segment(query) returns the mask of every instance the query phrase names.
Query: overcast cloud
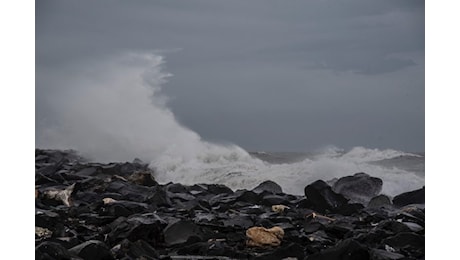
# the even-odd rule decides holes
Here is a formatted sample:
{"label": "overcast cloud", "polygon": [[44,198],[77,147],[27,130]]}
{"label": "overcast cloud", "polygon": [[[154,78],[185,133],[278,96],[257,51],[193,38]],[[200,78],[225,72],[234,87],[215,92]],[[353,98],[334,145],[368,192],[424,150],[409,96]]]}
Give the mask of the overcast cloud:
{"label": "overcast cloud", "polygon": [[[53,122],[54,109],[49,104],[51,99],[59,99],[61,93],[72,91],[66,84],[66,75],[83,71],[91,71],[91,64],[106,57],[128,51],[160,51],[166,60],[165,71],[174,75],[163,87],[163,93],[170,98],[168,105],[182,124],[194,130],[205,139],[220,142],[231,142],[250,150],[287,151],[307,151],[330,145],[346,148],[361,146],[372,148],[390,148],[408,151],[424,151],[424,1],[377,1],[361,0],[339,1],[328,0],[318,1],[231,1],[203,0],[171,1],[55,1],[41,0],[36,2],[36,132],[40,133],[47,123]],[[56,75],[60,75],[60,84],[56,84]]]}

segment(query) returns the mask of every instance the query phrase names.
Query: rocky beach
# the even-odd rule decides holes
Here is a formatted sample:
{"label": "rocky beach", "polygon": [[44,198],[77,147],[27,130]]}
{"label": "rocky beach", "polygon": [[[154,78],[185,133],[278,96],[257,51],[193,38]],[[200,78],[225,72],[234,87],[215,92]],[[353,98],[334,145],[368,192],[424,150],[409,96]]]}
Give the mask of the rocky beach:
{"label": "rocky beach", "polygon": [[425,259],[425,187],[392,197],[381,193],[383,181],[369,173],[359,173],[332,180],[317,180],[305,186],[304,195],[287,195],[277,183],[267,180],[252,189],[233,190],[221,184],[205,184],[185,185],[178,183],[159,184],[155,179],[155,172],[142,161],[111,163],[90,162],[73,151],[47,150],[35,149],[35,259],[310,259]]}

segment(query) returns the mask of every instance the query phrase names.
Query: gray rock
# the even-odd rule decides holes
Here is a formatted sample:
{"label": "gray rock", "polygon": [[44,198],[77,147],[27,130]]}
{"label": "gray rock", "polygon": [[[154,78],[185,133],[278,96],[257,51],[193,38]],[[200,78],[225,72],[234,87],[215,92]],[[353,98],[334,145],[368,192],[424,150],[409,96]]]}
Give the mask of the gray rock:
{"label": "gray rock", "polygon": [[261,183],[251,191],[259,194],[260,193],[265,192],[263,191],[276,194],[277,193],[282,193],[282,188],[276,183],[272,181],[268,180]]}
{"label": "gray rock", "polygon": [[392,204],[390,198],[387,196],[382,194],[374,197],[369,201],[368,206],[370,208],[377,208],[391,206]]}
{"label": "gray rock", "polygon": [[365,173],[357,173],[352,176],[348,176],[340,178],[332,187],[332,190],[337,193],[339,193],[352,201],[350,202],[356,202],[365,205],[369,202],[369,200],[377,195],[381,192],[383,183],[381,179],[372,177]]}

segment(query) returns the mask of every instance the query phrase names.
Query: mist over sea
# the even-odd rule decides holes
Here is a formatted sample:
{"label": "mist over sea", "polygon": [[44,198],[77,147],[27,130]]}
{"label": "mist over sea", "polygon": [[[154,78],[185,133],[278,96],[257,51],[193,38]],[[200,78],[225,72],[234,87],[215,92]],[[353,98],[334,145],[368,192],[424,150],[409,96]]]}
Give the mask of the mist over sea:
{"label": "mist over sea", "polygon": [[71,87],[56,93],[59,99],[53,98],[52,92],[47,101],[47,109],[53,113],[53,120],[36,122],[36,148],[74,149],[93,161],[105,162],[116,161],[131,161],[136,157],[148,163],[155,171],[155,178],[159,183],[176,182],[185,184],[206,183],[215,183],[224,184],[233,189],[251,189],[267,179],[277,182],[286,193],[302,194],[305,186],[319,179],[327,181],[360,172],[383,179],[382,193],[392,196],[424,186],[424,153],[411,153],[390,149],[380,150],[357,146],[349,150],[345,150],[331,146],[320,151],[301,153],[264,152],[260,151],[249,152],[234,144],[216,144],[202,139],[199,134],[179,123],[167,105],[168,97],[161,94],[161,87],[171,75],[162,70],[163,57],[157,54],[143,53],[127,53],[93,63],[90,70],[66,75],[55,75],[52,84],[65,84]]}

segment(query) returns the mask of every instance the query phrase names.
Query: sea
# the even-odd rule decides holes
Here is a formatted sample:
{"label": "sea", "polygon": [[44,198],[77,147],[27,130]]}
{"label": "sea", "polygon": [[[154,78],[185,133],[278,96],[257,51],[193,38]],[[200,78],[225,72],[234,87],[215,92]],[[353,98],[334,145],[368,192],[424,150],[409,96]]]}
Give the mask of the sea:
{"label": "sea", "polygon": [[329,148],[319,152],[249,152],[246,156],[243,150],[230,155],[207,154],[209,156],[202,156],[192,161],[183,161],[175,165],[163,165],[157,161],[151,162],[151,167],[156,169],[156,179],[162,183],[177,182],[190,185],[198,183],[217,183],[226,185],[234,190],[241,189],[252,189],[265,180],[271,180],[279,184],[285,193],[297,195],[303,195],[305,186],[317,180],[323,180],[331,184],[339,178],[363,172],[383,180],[382,194],[392,197],[405,192],[421,188],[425,185],[425,157],[423,152],[411,153],[389,149],[381,150],[358,147],[347,150],[336,148]]}
{"label": "sea", "polygon": [[[69,70],[68,74],[63,73],[58,75],[52,73],[48,74],[50,88],[56,89],[48,95],[56,95],[60,98],[50,98],[40,104],[39,108],[47,110],[46,118],[36,118],[36,147],[47,149],[72,149],[78,151],[84,157],[97,162],[115,162],[132,161],[135,157],[147,163],[155,172],[155,179],[161,183],[176,182],[189,185],[200,183],[212,183],[223,184],[234,190],[241,189],[252,189],[265,180],[271,180],[279,184],[285,193],[300,195],[304,193],[305,186],[319,179],[331,182],[338,178],[363,172],[383,180],[382,193],[391,196],[423,187],[425,182],[424,154],[390,149],[380,149],[358,146],[348,149],[332,146],[304,153],[259,151],[246,151],[237,144],[217,143],[208,141],[198,133],[180,123],[169,106],[168,99],[162,91],[162,87],[172,75],[163,70],[164,57],[157,53],[126,53],[103,59],[87,64],[91,71]],[[313,135],[304,138],[315,138]]]}

